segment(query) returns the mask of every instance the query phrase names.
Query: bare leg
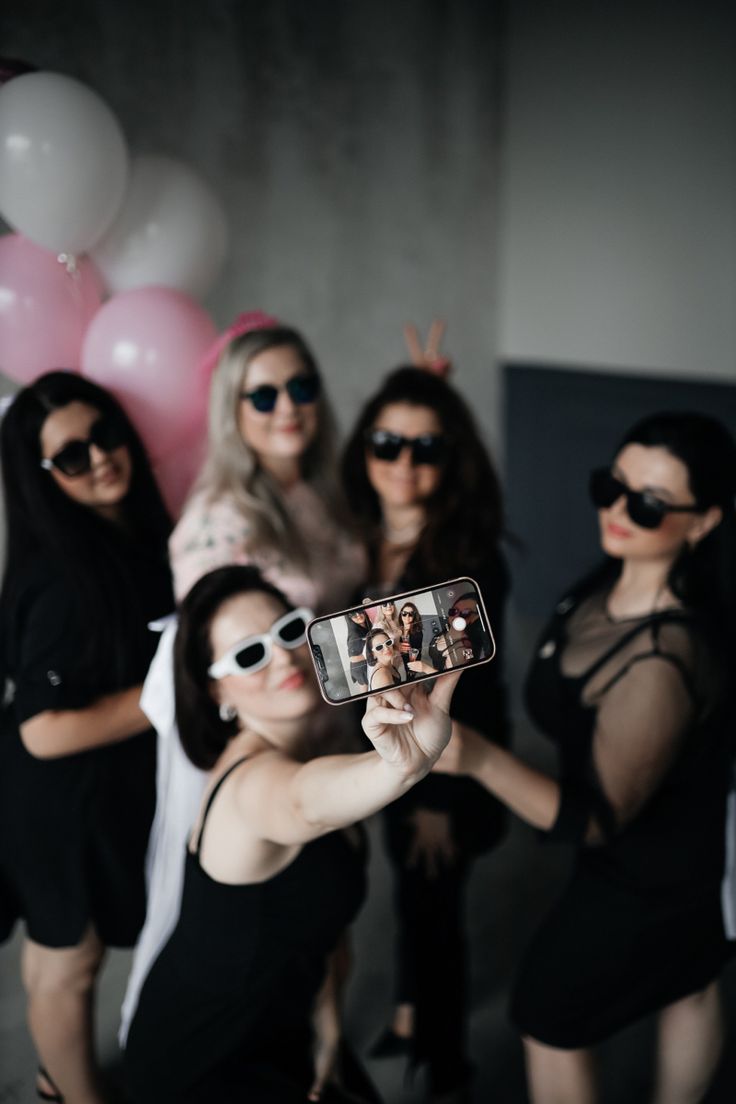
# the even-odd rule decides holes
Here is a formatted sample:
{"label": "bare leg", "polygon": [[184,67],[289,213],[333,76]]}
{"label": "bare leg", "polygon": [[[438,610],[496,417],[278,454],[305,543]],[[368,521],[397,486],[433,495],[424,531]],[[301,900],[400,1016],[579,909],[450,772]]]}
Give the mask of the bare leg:
{"label": "bare leg", "polygon": [[595,1104],[597,1097],[592,1051],[584,1049],[565,1050],[548,1046],[526,1037],[524,1042],[527,1076],[530,1098],[533,1104]]}
{"label": "bare leg", "polygon": [[392,1029],[395,1034],[402,1038],[412,1038],[414,1033],[414,1005],[409,1003],[403,1003],[396,1006],[392,1023]]}
{"label": "bare leg", "polygon": [[105,1104],[95,1068],[93,1041],[93,985],[104,955],[104,949],[95,933],[90,929],[77,947],[57,949],[42,946],[28,939],[24,945],[22,959],[23,980],[28,999],[28,1021],[31,1034],[42,1064],[65,1099],[65,1104]]}
{"label": "bare leg", "polygon": [[718,984],[714,982],[706,989],[674,1003],[663,1010],[659,1018],[658,1060],[657,1065],[657,1088],[653,1104],[697,1104],[704,1096],[712,1079],[721,1053],[724,1032]]}

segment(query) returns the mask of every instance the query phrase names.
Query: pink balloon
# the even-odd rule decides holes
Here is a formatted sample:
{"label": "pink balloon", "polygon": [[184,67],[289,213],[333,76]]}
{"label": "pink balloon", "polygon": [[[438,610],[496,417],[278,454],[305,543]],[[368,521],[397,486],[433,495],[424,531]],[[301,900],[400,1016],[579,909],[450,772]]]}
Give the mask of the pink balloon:
{"label": "pink balloon", "polygon": [[148,287],[122,293],[113,297],[97,312],[86,333],[81,360],[83,374],[112,391],[121,402],[141,435],[152,460],[159,461],[189,439],[204,419],[207,399],[206,388],[198,367],[201,358],[216,336],[214,324],[204,310],[186,294],[165,287]]}
{"label": "pink balloon", "polygon": [[206,432],[203,419],[202,425],[194,430],[189,439],[167,456],[157,462],[154,469],[155,475],[168,509],[174,521],[178,520],[181,510],[204,461]]}
{"label": "pink balloon", "polygon": [[21,383],[26,384],[45,371],[56,368],[78,369],[83,338],[88,324],[100,306],[104,291],[100,275],[89,258],[78,259],[74,268],[58,260],[55,254],[36,245],[19,234],[9,234],[0,238],[0,371]]}

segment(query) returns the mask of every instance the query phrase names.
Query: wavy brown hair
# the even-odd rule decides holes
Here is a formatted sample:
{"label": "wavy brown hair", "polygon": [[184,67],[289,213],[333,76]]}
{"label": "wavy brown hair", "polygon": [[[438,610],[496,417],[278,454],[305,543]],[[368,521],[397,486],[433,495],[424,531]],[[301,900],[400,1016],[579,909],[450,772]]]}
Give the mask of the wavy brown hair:
{"label": "wavy brown hair", "polygon": [[468,574],[486,562],[489,552],[499,544],[504,528],[503,506],[499,480],[470,409],[460,395],[451,385],[426,370],[408,366],[398,368],[389,374],[376,394],[367,402],[359,416],[345,448],[341,465],[344,492],[374,560],[380,540],[381,508],[379,499],[368,477],[366,458],[366,434],[376,423],[383,409],[390,404],[400,403],[431,409],[437,417],[447,443],[437,490],[426,500],[426,521],[403,577],[408,587],[421,586],[456,574],[459,563]]}

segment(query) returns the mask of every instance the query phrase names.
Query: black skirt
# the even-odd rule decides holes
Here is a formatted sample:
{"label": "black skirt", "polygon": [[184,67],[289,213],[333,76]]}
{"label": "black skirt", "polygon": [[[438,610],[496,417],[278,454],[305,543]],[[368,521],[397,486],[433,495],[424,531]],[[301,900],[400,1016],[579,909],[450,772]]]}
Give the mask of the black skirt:
{"label": "black skirt", "polygon": [[510,1002],[510,1016],[521,1033],[547,1045],[565,1049],[585,1048],[599,1043],[632,1022],[703,989],[717,978],[735,945],[725,939],[717,885],[690,893],[649,893],[616,884],[581,864],[561,897],[534,936],[522,964]]}
{"label": "black skirt", "polygon": [[145,915],[144,861],[155,801],[155,734],[150,731],[115,745],[54,759],[36,759],[26,751],[10,710],[5,710],[0,735],[0,938],[7,938],[18,918],[25,918],[28,937],[44,946],[58,948],[76,946],[91,923],[104,945],[126,947],[134,945]]}

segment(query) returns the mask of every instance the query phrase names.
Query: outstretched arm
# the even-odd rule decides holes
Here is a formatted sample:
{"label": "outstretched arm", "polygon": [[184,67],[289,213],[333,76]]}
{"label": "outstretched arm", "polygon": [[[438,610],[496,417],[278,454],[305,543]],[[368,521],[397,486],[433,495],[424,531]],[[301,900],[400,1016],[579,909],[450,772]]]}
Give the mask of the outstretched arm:
{"label": "outstretched arm", "polygon": [[679,669],[664,656],[654,654],[643,657],[607,692],[598,709],[596,727],[592,741],[591,782],[598,797],[599,814],[585,804],[586,795],[572,792],[564,784],[529,766],[508,751],[483,739],[478,733],[454,722],[452,742],[436,766],[438,770],[470,775],[530,825],[548,832],[566,820],[568,837],[574,834],[587,843],[598,843],[609,833],[631,821],[656,791],[678,753],[693,716],[693,703]]}
{"label": "outstretched arm", "polygon": [[242,817],[259,837],[283,845],[302,843],[366,818],[402,795],[428,773],[450,738],[451,724],[448,711],[457,676],[447,676],[438,680],[429,696],[419,686],[397,689],[367,699],[363,728],[376,750],[362,754],[325,756],[300,765],[276,751],[261,752],[238,774],[237,803]]}

